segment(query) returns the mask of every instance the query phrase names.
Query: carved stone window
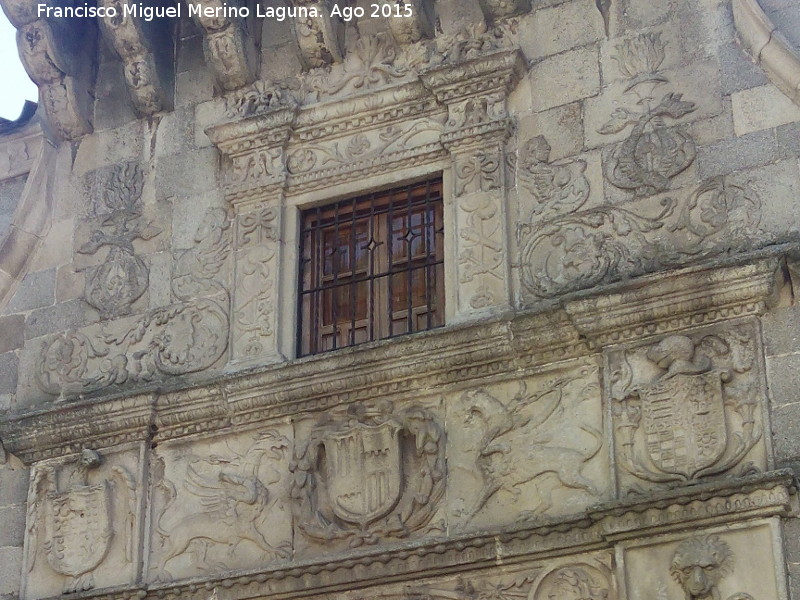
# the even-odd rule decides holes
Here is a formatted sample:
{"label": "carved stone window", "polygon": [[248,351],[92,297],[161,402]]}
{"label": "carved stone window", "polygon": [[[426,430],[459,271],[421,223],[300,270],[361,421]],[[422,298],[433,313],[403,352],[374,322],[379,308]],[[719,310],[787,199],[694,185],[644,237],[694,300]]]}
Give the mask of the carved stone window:
{"label": "carved stone window", "polygon": [[437,178],[306,210],[302,213],[298,341],[298,355],[319,353],[370,341],[431,329],[444,324],[444,270],[442,180]]}

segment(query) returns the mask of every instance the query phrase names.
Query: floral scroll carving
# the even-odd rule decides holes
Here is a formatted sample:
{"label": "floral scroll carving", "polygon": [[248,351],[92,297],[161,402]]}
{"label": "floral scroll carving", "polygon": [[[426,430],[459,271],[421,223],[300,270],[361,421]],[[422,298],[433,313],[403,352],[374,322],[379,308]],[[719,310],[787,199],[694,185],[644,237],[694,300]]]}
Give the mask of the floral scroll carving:
{"label": "floral scroll carving", "polygon": [[669,197],[661,198],[657,204],[645,202],[624,207],[603,206],[560,216],[540,223],[522,223],[517,230],[520,243],[521,278],[524,290],[536,298],[552,297],[574,290],[587,288],[600,283],[682,264],[731,250],[743,250],[752,238],[759,234],[762,201],[748,188],[728,182],[724,177],[715,177],[701,183],[687,200],[681,201]]}
{"label": "floral scroll carving", "polygon": [[291,492],[297,525],[305,536],[319,543],[346,540],[351,547],[373,544],[388,538],[403,538],[428,526],[437,512],[444,493],[445,473],[444,434],[437,420],[429,410],[420,406],[411,406],[397,411],[387,402],[372,408],[360,403],[348,407],[347,412],[332,419],[323,419],[311,429],[305,442],[297,447],[292,468],[296,479]]}
{"label": "floral scroll carving", "polygon": [[751,325],[691,335],[670,335],[653,344],[617,353],[612,360],[612,386],[614,429],[623,484],[627,492],[636,491],[641,483],[674,485],[705,479],[728,472],[737,467],[745,474],[765,467],[763,454],[757,446],[763,435],[763,427],[760,414],[755,335]]}
{"label": "floral scroll carving", "polygon": [[149,311],[140,317],[117,319],[106,324],[57,334],[43,345],[37,366],[37,382],[43,391],[63,397],[92,392],[115,385],[155,381],[166,375],[179,375],[203,370],[215,363],[227,349],[229,324],[229,299],[227,289],[219,282],[220,274],[224,273],[230,252],[230,224],[226,212],[220,209],[211,209],[196,233],[194,247],[178,254],[175,261],[171,286],[175,303]]}

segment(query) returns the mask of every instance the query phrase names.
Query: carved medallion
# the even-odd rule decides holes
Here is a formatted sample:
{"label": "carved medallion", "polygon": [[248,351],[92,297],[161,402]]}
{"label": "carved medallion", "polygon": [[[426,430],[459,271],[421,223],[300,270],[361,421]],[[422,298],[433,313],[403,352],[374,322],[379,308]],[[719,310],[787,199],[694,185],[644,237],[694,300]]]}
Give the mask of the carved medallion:
{"label": "carved medallion", "polygon": [[442,430],[431,412],[423,407],[413,407],[395,413],[390,402],[373,408],[358,403],[332,420],[322,420],[313,427],[308,436],[308,441],[297,452],[293,469],[296,479],[291,493],[295,501],[296,522],[306,537],[319,542],[346,540],[352,546],[377,543],[382,537],[405,537],[428,526],[444,493],[444,443]]}
{"label": "carved medallion", "polygon": [[528,600],[611,600],[615,597],[609,576],[605,571],[587,564],[578,563],[556,568],[546,573],[534,587]]}
{"label": "carved medallion", "polygon": [[723,473],[741,464],[743,473],[765,468],[764,456],[760,446],[756,447],[763,434],[758,406],[761,394],[756,373],[756,343],[751,326],[694,335],[670,335],[655,343],[614,354],[611,360],[613,408],[619,460],[628,492],[636,490],[638,485],[628,478],[632,476],[641,481],[665,484],[691,481]]}

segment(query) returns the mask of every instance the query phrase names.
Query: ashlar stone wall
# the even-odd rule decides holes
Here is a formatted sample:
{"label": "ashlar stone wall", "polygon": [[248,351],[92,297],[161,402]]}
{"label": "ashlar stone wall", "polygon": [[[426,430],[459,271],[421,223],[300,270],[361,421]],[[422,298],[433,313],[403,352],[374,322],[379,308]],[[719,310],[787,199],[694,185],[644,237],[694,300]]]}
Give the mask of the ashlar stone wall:
{"label": "ashlar stone wall", "polygon": [[[291,4],[320,12],[287,18],[189,17],[158,19],[44,19],[24,0],[0,0],[19,33],[20,56],[41,93],[38,116],[0,135],[0,579],[1,598],[205,599],[286,598],[445,600],[799,600],[797,516],[799,317],[800,99],[799,6],[777,0],[400,0],[413,16],[369,18],[369,1],[363,18],[348,22],[330,16],[331,2],[311,0]],[[441,174],[444,183],[445,327],[299,359],[296,353],[300,210]],[[100,0],[98,5],[123,7],[128,0]]]}

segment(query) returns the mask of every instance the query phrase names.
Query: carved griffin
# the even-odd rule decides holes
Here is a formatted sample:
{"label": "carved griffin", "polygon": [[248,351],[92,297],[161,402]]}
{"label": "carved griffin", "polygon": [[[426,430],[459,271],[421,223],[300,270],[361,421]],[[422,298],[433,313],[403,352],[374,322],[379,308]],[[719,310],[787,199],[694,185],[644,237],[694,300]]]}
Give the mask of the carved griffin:
{"label": "carved griffin", "polygon": [[[157,522],[157,532],[162,537],[164,549],[159,564],[161,576],[172,578],[166,568],[169,561],[186,552],[194,541],[195,563],[201,570],[212,567],[227,569],[227,565],[210,565],[207,560],[207,549],[212,544],[227,545],[227,556],[233,557],[239,544],[248,540],[263,552],[265,559],[286,558],[290,556],[289,544],[272,545],[260,528],[264,518],[277,500],[266,486],[276,484],[282,475],[273,468],[273,477],[266,483],[259,478],[263,460],[281,460],[289,447],[289,439],[272,429],[259,434],[247,451],[232,458],[213,456],[209,458],[194,457],[187,467],[183,490],[198,499],[202,511],[175,519],[166,516],[177,512],[175,503],[176,493],[173,485],[165,481],[171,497]],[[215,479],[201,471],[201,464],[220,466]]]}

